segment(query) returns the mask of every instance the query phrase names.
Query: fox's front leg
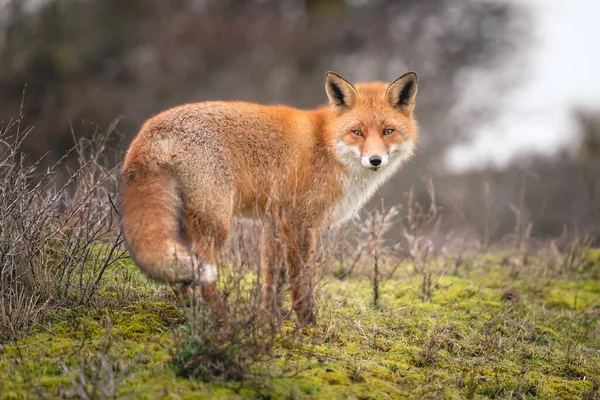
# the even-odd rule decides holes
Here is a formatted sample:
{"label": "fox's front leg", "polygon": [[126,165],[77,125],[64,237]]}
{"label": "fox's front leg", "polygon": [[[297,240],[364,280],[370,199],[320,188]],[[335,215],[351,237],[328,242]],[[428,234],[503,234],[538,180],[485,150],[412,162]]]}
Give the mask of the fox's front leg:
{"label": "fox's front leg", "polygon": [[284,249],[281,242],[282,238],[277,232],[273,223],[265,222],[263,226],[261,237],[261,266],[263,274],[263,288],[265,304],[268,309],[278,314],[282,312],[282,307],[283,295],[282,291],[285,280],[285,264]]}
{"label": "fox's front leg", "polygon": [[291,297],[292,307],[296,313],[301,324],[313,324],[317,322],[314,314],[313,281],[313,254],[316,237],[315,229],[305,228],[296,228],[288,233],[286,242],[287,252],[287,267],[291,291]]}

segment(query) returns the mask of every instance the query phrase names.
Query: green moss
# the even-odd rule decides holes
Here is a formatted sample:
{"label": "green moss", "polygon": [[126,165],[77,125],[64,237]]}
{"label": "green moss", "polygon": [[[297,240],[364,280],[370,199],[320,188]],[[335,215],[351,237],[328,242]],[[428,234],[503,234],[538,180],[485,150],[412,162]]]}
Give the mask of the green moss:
{"label": "green moss", "polygon": [[[597,305],[600,301],[600,282],[584,274],[540,279],[534,258],[516,274],[505,255],[488,254],[450,275],[433,275],[432,285],[426,297],[422,292],[423,276],[413,273],[410,264],[397,270],[395,281],[382,281],[380,308],[373,309],[371,299],[372,283],[362,276],[343,281],[329,277],[319,296],[319,326],[306,330],[301,337],[274,350],[276,357],[257,367],[258,371],[269,371],[272,377],[260,381],[208,383],[177,377],[170,360],[176,331],[185,318],[166,288],[149,283],[129,261],[108,272],[96,302],[88,307],[53,311],[31,335],[3,346],[0,360],[0,399],[36,398],[40,392],[52,398],[74,394],[71,379],[79,376],[82,366],[89,385],[106,378],[93,370],[104,362],[115,378],[125,374],[116,395],[122,396],[135,394],[135,398],[254,398],[262,396],[274,399],[295,398],[478,398],[495,397],[578,398],[591,388],[590,380],[600,376]],[[515,301],[502,300],[502,295],[510,287],[520,294]],[[598,255],[587,253],[588,263],[598,263]],[[431,264],[432,271],[442,270],[442,263]]]}
{"label": "green moss", "polygon": [[585,256],[585,260],[591,265],[596,265],[600,264],[600,249],[596,248],[597,249],[588,249]]}

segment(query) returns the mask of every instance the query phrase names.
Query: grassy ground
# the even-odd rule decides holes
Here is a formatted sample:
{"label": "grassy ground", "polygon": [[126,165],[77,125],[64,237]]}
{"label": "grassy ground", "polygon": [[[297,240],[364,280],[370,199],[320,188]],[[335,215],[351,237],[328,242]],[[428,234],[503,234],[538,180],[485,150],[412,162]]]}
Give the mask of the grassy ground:
{"label": "grassy ground", "polygon": [[[319,325],[305,330],[292,341],[275,349],[272,359],[263,366],[272,376],[247,381],[206,383],[176,376],[171,360],[176,334],[185,319],[166,288],[147,282],[128,261],[124,262],[105,275],[103,289],[98,295],[98,306],[55,311],[28,336],[0,347],[0,395],[2,399],[74,397],[195,398],[514,398],[534,397],[545,399],[596,398],[600,376],[600,281],[593,274],[577,271],[566,274],[547,274],[533,260],[525,266],[516,267],[499,256],[481,256],[451,271],[443,272],[432,262],[432,276],[413,273],[410,265],[400,268],[392,280],[382,280],[379,309],[372,306],[372,282],[362,274],[343,281],[330,277],[325,279],[319,292]],[[597,268],[598,260],[590,260],[588,268]]]}

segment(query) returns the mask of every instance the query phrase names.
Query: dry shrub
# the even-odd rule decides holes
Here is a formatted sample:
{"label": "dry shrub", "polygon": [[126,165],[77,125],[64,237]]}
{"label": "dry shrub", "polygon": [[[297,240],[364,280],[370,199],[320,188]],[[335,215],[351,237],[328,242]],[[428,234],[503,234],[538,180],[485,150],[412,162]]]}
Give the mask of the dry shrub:
{"label": "dry shrub", "polygon": [[[48,307],[88,304],[98,288],[101,277],[108,267],[125,255],[120,246],[121,238],[118,232],[118,224],[110,195],[116,185],[115,170],[105,167],[115,154],[106,144],[115,133],[115,124],[104,134],[97,133],[93,139],[79,141],[72,150],[49,168],[40,168],[43,160],[30,160],[21,152],[21,147],[31,129],[22,130],[20,119],[0,126],[0,269],[0,341],[14,339],[37,323]],[[66,167],[66,159],[76,155],[76,167],[73,171]]]}
{"label": "dry shrub", "polygon": [[251,368],[270,359],[276,336],[275,331],[269,329],[268,316],[263,309],[256,308],[246,301],[241,301],[229,305],[229,313],[226,322],[222,323],[207,307],[194,307],[187,318],[187,323],[180,329],[173,359],[179,376],[199,378],[205,381],[220,380],[242,380],[246,378],[255,378],[260,374],[258,370]]}
{"label": "dry shrub", "polygon": [[406,261],[412,261],[414,273],[424,273],[428,262],[437,255],[433,251],[440,251],[443,247],[436,242],[440,235],[442,221],[438,212],[439,208],[436,204],[436,197],[433,182],[430,178],[423,179],[427,195],[424,204],[416,198],[414,187],[409,188],[405,195],[405,203],[387,207],[383,204],[372,212],[363,213],[361,218],[356,217],[350,224],[343,228],[339,228],[337,236],[332,234],[327,237],[342,237],[343,243],[334,243],[330,240],[324,245],[335,249],[338,265],[333,274],[342,279],[349,278],[357,266],[368,266],[369,273],[361,271],[370,276],[371,267],[376,259],[379,265],[391,266],[391,270],[387,271],[386,278],[390,280],[401,264]]}
{"label": "dry shrub", "polygon": [[301,331],[294,313],[290,311],[289,290],[283,290],[281,295],[284,299],[282,312],[277,312],[265,306],[263,295],[262,276],[256,254],[258,250],[257,236],[258,230],[256,224],[249,225],[235,220],[229,254],[223,254],[219,263],[219,286],[227,308],[224,320],[203,301],[199,299],[186,310],[186,321],[176,334],[176,344],[173,356],[173,362],[180,376],[200,378],[205,381],[224,380],[240,381],[249,379],[256,384],[263,378],[283,373],[269,368],[269,361],[273,359],[275,350],[285,346],[291,346],[294,339]]}

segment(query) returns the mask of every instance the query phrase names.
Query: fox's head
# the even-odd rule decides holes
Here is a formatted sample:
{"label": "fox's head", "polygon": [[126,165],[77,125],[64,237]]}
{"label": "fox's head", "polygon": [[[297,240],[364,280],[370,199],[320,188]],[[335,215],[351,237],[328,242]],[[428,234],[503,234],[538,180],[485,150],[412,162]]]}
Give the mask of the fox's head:
{"label": "fox's head", "polygon": [[326,90],[330,101],[330,105],[336,117],[332,128],[335,136],[334,143],[337,154],[341,162],[351,169],[363,167],[375,171],[391,168],[396,168],[413,154],[418,134],[418,126],[413,114],[417,89],[417,75],[413,72],[406,73],[389,85],[381,82],[361,83],[354,86],[336,73],[328,72],[326,76]]}

